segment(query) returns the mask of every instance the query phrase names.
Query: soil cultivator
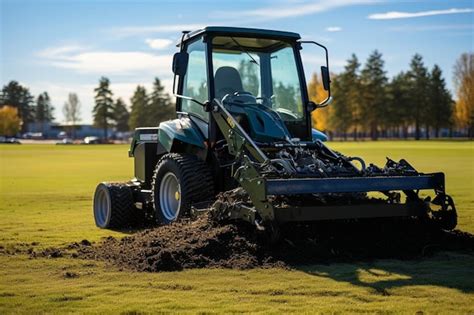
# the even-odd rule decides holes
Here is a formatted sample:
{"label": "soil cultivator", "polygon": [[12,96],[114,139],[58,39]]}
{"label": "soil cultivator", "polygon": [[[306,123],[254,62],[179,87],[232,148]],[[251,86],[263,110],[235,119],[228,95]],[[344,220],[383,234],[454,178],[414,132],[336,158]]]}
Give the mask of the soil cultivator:
{"label": "soil cultivator", "polygon": [[[457,218],[453,200],[445,192],[444,173],[420,173],[405,160],[396,161],[389,159],[383,167],[367,163],[359,157],[349,157],[330,149],[325,143],[327,136],[311,127],[311,112],[328,105],[331,99],[327,48],[315,42],[301,41],[299,34],[269,30],[222,27],[207,27],[193,32],[183,32],[173,64],[177,119],[161,123],[157,128],[137,128],[128,154],[135,160],[135,178],[127,183],[102,183],[98,185],[94,199],[94,213],[97,226],[104,228],[123,228],[147,218],[166,225],[183,216],[209,210],[216,220],[243,220],[266,232],[274,239],[278,238],[280,227],[290,222],[307,222],[341,220],[361,220],[375,218],[398,218],[432,224],[440,229],[451,230],[456,226]],[[321,49],[324,63],[321,67],[321,80],[327,93],[327,99],[319,104],[309,101],[301,55],[308,47]],[[433,190],[432,197],[420,198],[420,190]]]}

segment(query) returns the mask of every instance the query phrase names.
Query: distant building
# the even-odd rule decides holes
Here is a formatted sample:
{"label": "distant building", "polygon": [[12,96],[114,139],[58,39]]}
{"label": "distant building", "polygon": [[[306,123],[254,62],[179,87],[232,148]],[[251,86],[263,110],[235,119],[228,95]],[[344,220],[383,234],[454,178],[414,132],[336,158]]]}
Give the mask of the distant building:
{"label": "distant building", "polygon": [[[67,134],[67,137],[72,138],[74,129],[75,138],[79,139],[84,138],[89,136],[93,136],[101,138],[103,137],[103,129],[97,128],[90,124],[77,124],[73,126],[72,124],[68,124],[50,123],[46,122],[44,123],[29,123],[26,130],[27,130],[29,134],[41,134],[43,138],[48,139],[52,139],[59,138],[59,134],[62,132]],[[108,132],[110,138],[114,138],[115,131],[110,129]]]}

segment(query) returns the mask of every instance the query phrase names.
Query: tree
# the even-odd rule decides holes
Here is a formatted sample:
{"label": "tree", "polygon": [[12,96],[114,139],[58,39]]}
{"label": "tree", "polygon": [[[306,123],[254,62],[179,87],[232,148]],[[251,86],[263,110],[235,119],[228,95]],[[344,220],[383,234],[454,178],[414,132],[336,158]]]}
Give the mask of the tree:
{"label": "tree", "polygon": [[410,94],[410,84],[406,72],[401,72],[393,78],[388,87],[388,95],[389,99],[387,104],[388,108],[388,115],[391,117],[390,124],[393,128],[396,128],[396,134],[399,135],[399,129],[401,126],[403,137],[408,139],[408,128],[412,121]]}
{"label": "tree", "polygon": [[138,127],[150,127],[149,122],[150,120],[148,116],[149,114],[148,109],[148,105],[149,101],[145,87],[138,85],[131,99],[131,110],[129,120],[129,126],[132,130]]}
{"label": "tree", "polygon": [[63,107],[63,112],[66,122],[67,123],[71,124],[72,137],[74,140],[75,136],[76,123],[81,120],[80,119],[81,104],[78,97],[76,93],[69,93],[68,95],[68,99],[65,103]]}
{"label": "tree", "polygon": [[331,106],[331,115],[329,120],[332,127],[343,134],[344,139],[346,139],[348,131],[353,127],[353,135],[355,140],[357,138],[358,130],[358,126],[360,125],[361,105],[360,77],[359,72],[360,64],[356,55],[352,54],[351,58],[347,60],[347,63],[342,73],[332,79],[332,92],[334,100],[333,104]]}
{"label": "tree", "polygon": [[130,114],[128,110],[124,101],[120,98],[119,99],[118,98],[114,104],[114,106],[113,113],[117,131],[124,132],[129,131],[129,122]]}
{"label": "tree", "polygon": [[346,82],[343,77],[343,74],[332,77],[332,83],[331,90],[333,95],[334,101],[331,105],[331,114],[329,117],[329,124],[337,134],[342,134],[345,140],[347,137],[347,133],[351,127],[352,113],[348,107],[349,99],[346,86]]}
{"label": "tree", "polygon": [[22,122],[18,114],[18,109],[15,107],[9,105],[5,105],[0,108],[0,135],[9,136],[14,136],[20,131]]}
{"label": "tree", "polygon": [[388,82],[384,68],[384,62],[382,58],[382,54],[375,50],[369,57],[361,73],[362,102],[361,115],[364,125],[370,130],[371,140],[378,140],[379,125],[386,125],[387,82]]}
{"label": "tree", "polygon": [[38,96],[36,103],[36,107],[34,111],[35,115],[35,121],[40,123],[45,122],[50,122],[54,120],[54,116],[53,114],[54,108],[51,104],[51,101],[49,96],[47,92],[44,92]]}
{"label": "tree", "polygon": [[[321,82],[320,82],[316,73],[314,72],[308,85],[308,93],[309,99],[317,104],[322,102],[326,98],[327,92],[324,88]],[[327,131],[328,127],[329,112],[331,107],[329,106],[323,108],[319,108],[315,110],[311,113],[312,121],[312,126],[317,129],[323,131]]]}
{"label": "tree", "polygon": [[109,87],[110,82],[108,78],[102,77],[99,82],[99,86],[94,90],[96,94],[95,99],[95,105],[93,109],[93,115],[94,125],[98,127],[103,129],[104,133],[104,138],[107,139],[108,137],[108,127],[112,124],[113,116],[113,101],[112,96],[113,94]]}
{"label": "tree", "polygon": [[468,129],[468,137],[471,138],[474,136],[474,53],[463,53],[458,59],[454,67],[454,82],[456,91],[456,95],[458,100],[456,106],[456,119],[458,126]]}
{"label": "tree", "polygon": [[360,64],[356,55],[352,54],[346,65],[341,79],[343,80],[343,85],[347,92],[345,101],[347,105],[347,109],[350,113],[349,123],[353,130],[353,136],[354,140],[356,140],[363,121],[362,116],[362,106],[361,99],[362,95],[360,74],[359,72]]}
{"label": "tree", "polygon": [[[165,121],[171,119],[175,116],[175,109],[169,95],[165,93],[164,88],[158,78],[155,78],[153,85],[153,88],[147,108],[147,116],[148,118],[147,125],[152,126],[157,126],[160,122]],[[207,96],[207,89],[205,92]]]}
{"label": "tree", "polygon": [[16,81],[11,81],[6,85],[4,86],[0,94],[0,107],[7,105],[17,108],[19,116],[23,122],[21,129],[22,132],[25,132],[27,127],[27,123],[35,121],[34,120],[33,101],[33,97],[30,93],[28,88],[22,86]]}
{"label": "tree", "polygon": [[45,130],[45,127],[46,123],[53,121],[54,119],[53,113],[54,107],[52,107],[50,98],[47,92],[44,92],[37,97],[36,106],[34,111],[35,115],[35,122],[40,124],[41,128],[41,130],[44,134]]}
{"label": "tree", "polygon": [[407,77],[410,83],[410,89],[409,93],[411,102],[410,101],[412,119],[415,125],[415,139],[418,140],[421,138],[421,123],[425,121],[427,136],[429,132],[429,127],[431,123],[430,108],[429,85],[429,78],[428,71],[423,62],[422,56],[418,54],[415,54],[412,59],[410,65],[410,69],[407,74]]}
{"label": "tree", "polygon": [[453,106],[453,102],[450,91],[446,87],[445,81],[442,76],[442,72],[438,65],[435,65],[431,71],[430,80],[430,91],[429,89],[431,120],[432,124],[435,131],[435,137],[438,138],[440,129],[444,127],[450,127],[452,124]]}

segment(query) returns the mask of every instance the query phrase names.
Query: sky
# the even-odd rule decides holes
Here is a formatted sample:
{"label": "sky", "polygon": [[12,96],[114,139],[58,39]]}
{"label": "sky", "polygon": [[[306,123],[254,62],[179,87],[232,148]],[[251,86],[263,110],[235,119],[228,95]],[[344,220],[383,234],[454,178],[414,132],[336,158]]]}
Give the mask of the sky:
{"label": "sky", "polygon": [[[350,54],[355,53],[362,64],[375,48],[383,54],[387,75],[391,77],[408,68],[410,60],[415,53],[420,53],[429,69],[436,63],[441,67],[448,86],[453,91],[452,72],[455,61],[463,52],[474,52],[474,0],[446,0],[442,1],[412,0],[395,1],[385,0],[270,0],[216,1],[166,0],[162,1],[140,0],[0,0],[0,85],[4,85],[13,79],[28,87],[35,97],[44,91],[48,92],[56,109],[55,114],[57,122],[63,121],[62,107],[70,92],[77,93],[82,105],[81,116],[83,123],[90,123],[94,99],[94,90],[101,76],[109,77],[115,98],[122,97],[129,105],[134,89],[140,84],[150,89],[154,78],[158,77],[170,92],[172,81],[171,62],[181,30],[194,30],[207,25],[263,28],[297,32],[306,40],[316,40],[329,48],[331,72],[341,72]],[[309,63],[305,72],[311,72],[314,65]]]}

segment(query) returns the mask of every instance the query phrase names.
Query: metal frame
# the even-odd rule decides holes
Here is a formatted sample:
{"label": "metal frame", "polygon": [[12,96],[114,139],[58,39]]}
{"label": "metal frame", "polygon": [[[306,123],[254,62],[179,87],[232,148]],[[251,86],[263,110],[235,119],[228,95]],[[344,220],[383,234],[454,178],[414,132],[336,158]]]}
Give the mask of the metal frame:
{"label": "metal frame", "polygon": [[329,178],[279,179],[266,179],[266,195],[287,195],[304,194],[327,193],[366,192],[375,191],[390,191],[395,190],[404,191],[411,190],[434,189],[434,190],[444,192],[444,173],[434,173],[415,176],[368,177],[338,178]]}
{"label": "metal frame", "polygon": [[365,204],[345,206],[313,206],[303,207],[281,208],[276,208],[274,209],[276,221],[280,223],[289,222],[297,222],[318,221],[329,220],[352,219],[375,218],[400,217],[416,217],[423,216],[426,212],[420,202],[412,202],[414,203],[398,204]]}

